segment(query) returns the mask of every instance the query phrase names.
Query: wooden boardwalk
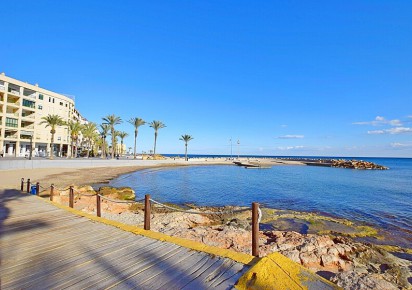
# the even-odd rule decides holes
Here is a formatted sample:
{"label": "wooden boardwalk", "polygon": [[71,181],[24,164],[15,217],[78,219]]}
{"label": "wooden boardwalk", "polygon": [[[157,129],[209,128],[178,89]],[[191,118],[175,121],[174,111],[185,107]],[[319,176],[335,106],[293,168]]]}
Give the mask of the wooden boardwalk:
{"label": "wooden boardwalk", "polygon": [[249,267],[227,258],[223,258],[181,247],[174,244],[160,241],[141,236],[78,216],[42,201],[37,197],[23,194],[15,190],[0,190],[0,289],[148,289],[230,289]]}

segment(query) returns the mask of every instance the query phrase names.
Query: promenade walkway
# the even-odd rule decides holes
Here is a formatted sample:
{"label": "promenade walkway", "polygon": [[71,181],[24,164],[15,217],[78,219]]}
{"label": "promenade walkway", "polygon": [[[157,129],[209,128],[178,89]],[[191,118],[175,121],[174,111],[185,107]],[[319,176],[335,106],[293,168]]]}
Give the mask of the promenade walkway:
{"label": "promenade walkway", "polygon": [[171,237],[91,216],[66,207],[53,204],[36,196],[28,195],[13,189],[0,189],[0,289],[193,289],[231,289],[235,287],[239,289],[337,289],[336,286],[312,273],[277,252],[261,259],[227,250],[210,247],[200,243]]}
{"label": "promenade walkway", "polygon": [[1,190],[0,198],[0,289],[103,289],[107,288],[122,289],[230,289],[249,267],[239,262],[178,246],[174,244],[148,238],[78,216],[39,199],[38,197],[23,194],[15,190]]}

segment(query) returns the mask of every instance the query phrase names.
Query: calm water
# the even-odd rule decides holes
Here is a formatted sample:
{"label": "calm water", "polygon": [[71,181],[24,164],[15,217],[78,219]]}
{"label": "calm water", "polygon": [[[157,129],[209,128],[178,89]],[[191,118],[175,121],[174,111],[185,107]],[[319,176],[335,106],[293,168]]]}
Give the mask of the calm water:
{"label": "calm water", "polygon": [[390,167],[387,171],[359,170],[305,166],[275,166],[270,169],[262,170],[250,170],[234,166],[203,166],[145,170],[122,176],[111,182],[111,186],[131,186],[136,192],[137,198],[142,198],[145,194],[150,193],[153,199],[163,202],[168,202],[180,204],[190,203],[213,206],[234,205],[249,206],[255,201],[272,208],[322,212],[331,215],[367,223],[387,230],[400,238],[412,248],[412,159],[379,158],[363,158],[366,160]]}

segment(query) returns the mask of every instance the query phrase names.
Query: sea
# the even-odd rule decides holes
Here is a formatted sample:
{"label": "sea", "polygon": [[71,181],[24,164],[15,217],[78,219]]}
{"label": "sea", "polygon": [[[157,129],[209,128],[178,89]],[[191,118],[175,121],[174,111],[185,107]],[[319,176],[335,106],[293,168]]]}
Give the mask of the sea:
{"label": "sea", "polygon": [[[146,194],[150,194],[153,199],[162,202],[180,204],[194,204],[200,206],[224,206],[228,205],[243,206],[250,206],[252,202],[257,202],[263,206],[271,208],[311,212],[315,212],[334,217],[343,218],[384,230],[401,246],[412,248],[412,158],[356,158],[340,157],[335,159],[353,159],[369,161],[389,168],[389,170],[361,170],[325,167],[280,165],[267,169],[256,169],[252,170],[237,166],[214,165],[148,169],[127,174],[111,181],[110,185],[115,187],[128,186],[135,190],[137,199],[141,199]],[[228,156],[202,156],[197,157],[215,158]],[[289,155],[282,158],[294,158]],[[312,159],[317,159],[317,157],[306,157]],[[318,157],[324,159],[330,159],[323,157]]]}

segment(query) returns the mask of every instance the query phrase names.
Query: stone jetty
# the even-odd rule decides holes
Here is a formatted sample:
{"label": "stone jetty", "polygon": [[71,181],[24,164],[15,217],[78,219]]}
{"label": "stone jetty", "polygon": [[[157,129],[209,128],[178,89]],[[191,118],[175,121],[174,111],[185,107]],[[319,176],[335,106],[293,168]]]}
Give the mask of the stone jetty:
{"label": "stone jetty", "polygon": [[360,169],[381,170],[386,170],[390,168],[381,165],[375,164],[376,163],[360,160],[347,160],[341,159],[339,160],[331,160],[331,167],[345,168],[354,169]]}

